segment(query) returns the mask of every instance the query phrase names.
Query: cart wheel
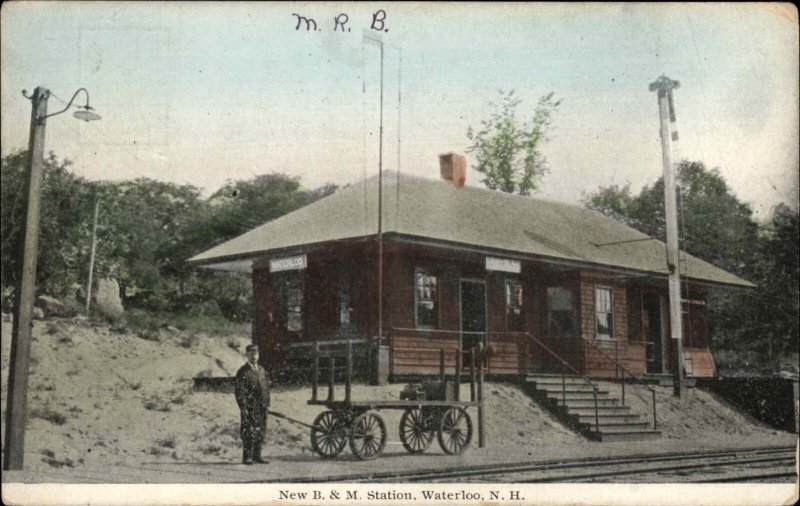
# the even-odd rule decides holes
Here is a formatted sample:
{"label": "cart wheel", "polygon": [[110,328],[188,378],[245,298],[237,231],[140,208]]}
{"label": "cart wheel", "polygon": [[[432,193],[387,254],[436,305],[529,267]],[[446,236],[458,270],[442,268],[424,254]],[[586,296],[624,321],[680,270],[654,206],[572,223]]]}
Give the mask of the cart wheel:
{"label": "cart wheel", "polygon": [[347,429],[337,415],[332,411],[324,411],[318,415],[314,421],[311,431],[311,442],[313,450],[323,458],[332,458],[337,456],[344,448],[347,441]]}
{"label": "cart wheel", "polygon": [[428,410],[422,410],[418,408],[412,408],[405,411],[401,417],[400,426],[400,438],[403,445],[406,450],[411,453],[420,453],[425,451],[431,444],[434,437],[434,430],[431,426],[430,413]]}
{"label": "cart wheel", "polygon": [[467,447],[471,441],[472,433],[472,422],[467,412],[462,408],[454,407],[447,409],[442,417],[438,434],[438,439],[440,446],[445,453],[455,455],[461,454]]}
{"label": "cart wheel", "polygon": [[378,456],[383,450],[386,444],[387,434],[385,424],[382,418],[374,413],[368,412],[360,415],[353,422],[349,442],[352,453],[362,460],[372,459]]}

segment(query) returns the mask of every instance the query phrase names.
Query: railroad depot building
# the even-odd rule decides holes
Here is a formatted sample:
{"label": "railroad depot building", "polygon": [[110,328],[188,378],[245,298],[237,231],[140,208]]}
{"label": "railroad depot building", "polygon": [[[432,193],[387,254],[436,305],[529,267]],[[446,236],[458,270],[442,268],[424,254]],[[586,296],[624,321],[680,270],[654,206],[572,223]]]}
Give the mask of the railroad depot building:
{"label": "railroad depot building", "polygon": [[[253,339],[263,350],[273,368],[289,350],[311,350],[309,343],[381,338],[380,346],[363,348],[390,378],[438,374],[440,350],[469,349],[481,342],[491,348],[487,373],[494,376],[515,375],[530,371],[559,373],[564,362],[590,378],[615,377],[619,363],[638,376],[668,375],[674,366],[676,352],[670,338],[665,244],[599,213],[570,204],[463,186],[466,162],[456,154],[441,155],[441,179],[429,179],[393,173],[383,174],[382,240],[377,240],[379,177],[372,177],[263,225],[193,257],[190,262],[208,268],[252,273],[254,292]],[[685,366],[688,376],[712,377],[718,374],[711,351],[704,291],[709,287],[747,288],[754,285],[695,257],[682,255]],[[382,260],[382,290],[379,286],[379,256]]]}

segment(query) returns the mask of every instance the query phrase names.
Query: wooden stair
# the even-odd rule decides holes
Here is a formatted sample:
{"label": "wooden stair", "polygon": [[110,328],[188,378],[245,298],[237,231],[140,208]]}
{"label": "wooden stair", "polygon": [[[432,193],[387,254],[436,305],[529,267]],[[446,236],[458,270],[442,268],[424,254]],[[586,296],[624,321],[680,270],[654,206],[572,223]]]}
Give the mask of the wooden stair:
{"label": "wooden stair", "polygon": [[563,383],[561,375],[551,375],[530,373],[526,375],[523,387],[528,395],[554,414],[566,425],[591,440],[604,441],[636,441],[658,439],[662,432],[653,430],[651,424],[644,420],[607,391],[597,388],[597,414],[595,410],[594,390],[598,385],[589,382],[578,376],[565,376]]}

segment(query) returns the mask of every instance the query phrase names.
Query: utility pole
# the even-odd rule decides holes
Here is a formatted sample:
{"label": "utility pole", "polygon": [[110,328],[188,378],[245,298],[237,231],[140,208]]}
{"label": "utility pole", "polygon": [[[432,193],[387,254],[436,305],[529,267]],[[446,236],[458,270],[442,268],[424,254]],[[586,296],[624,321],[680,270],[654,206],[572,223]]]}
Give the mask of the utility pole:
{"label": "utility pole", "polygon": [[90,260],[86,293],[86,316],[89,317],[92,292],[93,274],[95,256],[96,246],[96,236],[100,199],[96,197],[94,212],[92,238]]}
{"label": "utility pole", "polygon": [[670,305],[670,327],[671,337],[675,345],[677,362],[674,367],[674,396],[682,397],[684,386],[684,358],[682,336],[682,315],[679,264],[679,250],[677,216],[675,171],[672,162],[670,121],[675,122],[673,90],[679,88],[679,82],[662,75],[649,86],[650,91],[656,91],[658,99],[660,120],[660,131],[662,150],[666,231],[666,252],[668,272],[669,301]]}
{"label": "utility pole", "polygon": [[378,248],[378,335],[381,339],[383,335],[383,286],[384,282],[383,275],[383,238],[382,233],[383,181],[382,165],[383,159],[383,139],[384,129],[383,125],[384,65],[384,46],[381,41],[380,48],[380,102],[379,149],[379,163],[378,186]]}
{"label": "utility pole", "polygon": [[15,301],[10,361],[4,449],[4,470],[21,470],[23,466],[25,426],[27,415],[27,395],[29,364],[38,249],[40,206],[40,192],[44,168],[45,119],[47,115],[47,103],[50,93],[46,88],[37,87],[30,98],[32,105],[28,153],[28,161],[29,179],[27,184],[28,202],[25,224],[24,242],[20,257],[22,261]]}
{"label": "utility pole", "polygon": [[378,221],[377,236],[378,256],[377,260],[378,268],[378,307],[377,311],[378,323],[378,329],[377,329],[379,340],[383,335],[383,286],[384,282],[383,265],[383,246],[382,225],[383,203],[383,173],[382,169],[383,165],[383,142],[384,128],[383,124],[384,80],[384,43],[382,39],[375,37],[369,32],[365,31],[363,38],[364,41],[370,42],[378,45],[380,49],[380,85],[379,118],[379,154],[378,177]]}

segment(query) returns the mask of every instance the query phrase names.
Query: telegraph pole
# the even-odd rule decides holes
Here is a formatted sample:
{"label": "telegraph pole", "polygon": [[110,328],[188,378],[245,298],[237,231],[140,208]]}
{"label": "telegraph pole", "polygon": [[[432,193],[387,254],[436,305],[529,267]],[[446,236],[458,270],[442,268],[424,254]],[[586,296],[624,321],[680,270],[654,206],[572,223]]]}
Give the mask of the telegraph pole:
{"label": "telegraph pole", "polygon": [[363,35],[363,40],[379,45],[380,51],[380,85],[379,118],[379,150],[378,173],[378,219],[377,236],[378,256],[377,260],[378,268],[378,307],[377,311],[378,323],[378,334],[379,340],[383,335],[383,287],[384,283],[383,262],[383,250],[384,250],[382,230],[383,198],[383,144],[384,128],[383,124],[384,108],[384,43],[382,39],[375,37],[369,32],[365,31]]}
{"label": "telegraph pole", "polygon": [[32,324],[38,249],[40,205],[40,190],[43,177],[44,159],[45,120],[47,114],[47,103],[50,93],[46,88],[37,87],[30,98],[32,106],[28,153],[28,161],[29,179],[27,184],[28,202],[26,214],[24,240],[21,257],[22,263],[20,270],[15,298],[10,361],[6,420],[4,470],[21,470],[23,466],[25,425],[27,417],[27,393]]}
{"label": "telegraph pole", "polygon": [[86,307],[85,309],[87,318],[89,316],[92,292],[93,275],[96,246],[96,236],[100,199],[96,197],[94,212],[92,238],[90,260],[86,293]]}
{"label": "telegraph pole", "polygon": [[660,131],[662,150],[666,231],[666,253],[667,259],[670,312],[670,327],[671,337],[675,345],[677,362],[674,367],[674,396],[682,397],[684,386],[684,359],[682,335],[682,315],[679,264],[679,252],[676,195],[675,170],[672,163],[670,121],[675,121],[673,90],[679,88],[679,82],[662,75],[649,86],[650,91],[656,91],[658,99],[660,120]]}

